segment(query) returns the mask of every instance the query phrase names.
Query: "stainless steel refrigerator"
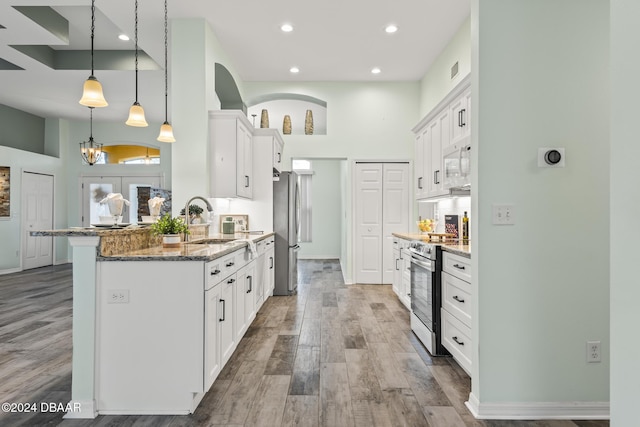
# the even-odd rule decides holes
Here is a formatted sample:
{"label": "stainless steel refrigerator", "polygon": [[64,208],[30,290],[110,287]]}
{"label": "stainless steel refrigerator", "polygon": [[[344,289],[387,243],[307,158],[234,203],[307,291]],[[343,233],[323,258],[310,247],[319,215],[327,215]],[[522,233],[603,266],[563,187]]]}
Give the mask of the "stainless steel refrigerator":
{"label": "stainless steel refrigerator", "polygon": [[298,175],[294,172],[284,171],[280,173],[279,180],[273,182],[273,217],[275,237],[275,284],[274,295],[291,295],[296,293],[297,287],[297,253],[299,249],[298,240],[300,229],[300,193],[298,183]]}

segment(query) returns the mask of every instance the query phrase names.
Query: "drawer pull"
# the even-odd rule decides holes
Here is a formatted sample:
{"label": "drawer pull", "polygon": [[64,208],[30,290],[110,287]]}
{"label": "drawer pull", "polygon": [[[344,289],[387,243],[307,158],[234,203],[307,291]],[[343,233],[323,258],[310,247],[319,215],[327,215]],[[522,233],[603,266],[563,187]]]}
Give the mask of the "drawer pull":
{"label": "drawer pull", "polygon": [[227,262],[229,263],[225,264],[226,267],[230,267],[234,265],[236,263],[232,262]]}
{"label": "drawer pull", "polygon": [[212,271],[211,270],[211,275],[216,275],[220,273],[221,271],[217,269],[216,269]]}
{"label": "drawer pull", "polygon": [[252,276],[247,276],[247,277],[249,284],[249,288],[246,292],[247,294],[252,292]]}
{"label": "drawer pull", "polygon": [[465,270],[465,266],[457,264],[454,264],[453,267],[454,267],[461,270]]}
{"label": "drawer pull", "polygon": [[466,300],[462,299],[456,295],[455,296],[451,297],[455,300],[461,303],[464,303],[465,301]]}
{"label": "drawer pull", "polygon": [[235,282],[235,279],[232,278],[228,280],[227,283],[231,284]]}
{"label": "drawer pull", "polygon": [[452,339],[454,341],[459,345],[463,346],[465,342],[459,341],[457,336],[453,336]]}

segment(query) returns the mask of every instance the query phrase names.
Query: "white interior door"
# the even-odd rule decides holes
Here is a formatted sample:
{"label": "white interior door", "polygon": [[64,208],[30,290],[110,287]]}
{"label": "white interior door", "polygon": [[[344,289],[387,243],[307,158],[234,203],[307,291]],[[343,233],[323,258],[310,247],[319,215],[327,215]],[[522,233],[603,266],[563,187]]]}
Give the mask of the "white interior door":
{"label": "white interior door", "polygon": [[146,176],[142,177],[122,177],[122,182],[121,187],[123,196],[126,200],[130,201],[130,205],[127,209],[128,215],[124,217],[123,221],[137,224],[138,220],[138,187],[147,187],[160,188],[161,181],[161,177],[157,176]]}
{"label": "white interior door", "polygon": [[22,196],[23,204],[22,219],[24,240],[23,249],[23,269],[30,269],[53,264],[53,238],[49,236],[30,236],[28,232],[38,230],[53,230],[53,202],[54,180],[53,176],[34,173],[24,172],[22,176]]}
{"label": "white interior door", "polygon": [[87,227],[92,224],[100,224],[100,216],[111,216],[107,204],[100,204],[100,201],[106,197],[110,193],[121,193],[121,177],[107,177],[97,176],[95,177],[84,177],[81,179],[82,197],[82,213],[81,220],[82,226]]}
{"label": "white interior door", "polygon": [[383,169],[381,163],[356,163],[355,171],[356,185],[355,203],[356,225],[355,266],[356,271],[355,278],[357,283],[376,284],[382,283],[382,262],[381,258],[383,241],[382,235],[383,219],[382,201],[383,181]]}
{"label": "white interior door", "polygon": [[392,233],[397,232],[407,232],[409,229],[409,163],[385,163],[383,166],[383,221],[382,234],[383,238],[382,253],[382,258],[383,272],[382,283],[392,283],[395,269],[395,260],[393,252]]}

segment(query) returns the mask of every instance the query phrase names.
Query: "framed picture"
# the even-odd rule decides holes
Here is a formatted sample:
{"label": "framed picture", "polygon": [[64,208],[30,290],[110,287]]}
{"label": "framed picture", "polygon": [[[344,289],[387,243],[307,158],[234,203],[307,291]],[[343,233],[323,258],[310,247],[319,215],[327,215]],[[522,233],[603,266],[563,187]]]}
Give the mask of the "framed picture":
{"label": "framed picture", "polygon": [[220,214],[220,230],[224,229],[223,228],[223,223],[227,217],[232,217],[235,225],[235,232],[245,232],[249,230],[248,214]]}
{"label": "framed picture", "polygon": [[10,204],[10,167],[0,167],[0,219],[9,219],[11,215]]}

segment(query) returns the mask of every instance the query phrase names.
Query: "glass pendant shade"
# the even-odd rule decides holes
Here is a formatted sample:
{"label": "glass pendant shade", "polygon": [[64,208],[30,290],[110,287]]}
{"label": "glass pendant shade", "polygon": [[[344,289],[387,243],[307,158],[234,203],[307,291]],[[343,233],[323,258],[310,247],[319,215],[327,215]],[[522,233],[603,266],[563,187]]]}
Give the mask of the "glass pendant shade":
{"label": "glass pendant shade", "polygon": [[146,122],[144,110],[138,102],[134,102],[134,103],[131,107],[129,112],[129,116],[126,122],[126,125],[137,127],[147,127],[148,123]]}
{"label": "glass pendant shade", "polygon": [[109,105],[104,97],[101,83],[95,78],[92,74],[85,82],[83,88],[83,92],[81,100],[78,102],[82,105],[89,107],[105,107]]}
{"label": "glass pendant shade", "polygon": [[161,125],[160,132],[160,133],[157,139],[157,140],[161,142],[172,143],[176,141],[173,134],[172,126],[166,121]]}
{"label": "glass pendant shade", "polygon": [[80,147],[81,155],[84,161],[90,165],[92,165],[98,162],[102,154],[102,144],[94,142],[92,135],[88,141],[80,142]]}

